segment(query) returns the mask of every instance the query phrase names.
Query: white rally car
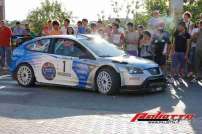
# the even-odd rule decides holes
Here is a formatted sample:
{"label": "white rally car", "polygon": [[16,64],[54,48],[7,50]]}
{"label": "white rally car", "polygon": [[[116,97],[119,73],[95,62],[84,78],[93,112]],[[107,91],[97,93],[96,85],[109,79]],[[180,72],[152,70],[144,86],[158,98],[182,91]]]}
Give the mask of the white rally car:
{"label": "white rally car", "polygon": [[36,82],[41,83],[61,85],[97,90],[103,94],[111,94],[122,90],[137,91],[158,91],[166,89],[166,84],[164,76],[159,66],[152,61],[128,55],[126,53],[107,41],[96,36],[88,35],[59,35],[57,36],[51,36],[39,37],[24,43],[14,50],[10,67],[10,71],[12,72],[14,78],[18,81],[19,85],[27,87],[34,85]]}

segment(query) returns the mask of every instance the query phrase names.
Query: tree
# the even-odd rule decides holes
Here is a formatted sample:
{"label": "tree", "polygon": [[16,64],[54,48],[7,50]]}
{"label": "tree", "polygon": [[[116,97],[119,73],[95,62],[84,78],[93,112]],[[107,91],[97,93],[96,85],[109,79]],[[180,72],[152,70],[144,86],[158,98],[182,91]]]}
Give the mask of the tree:
{"label": "tree", "polygon": [[62,8],[62,4],[57,1],[51,2],[48,0],[46,0],[41,3],[41,6],[30,12],[28,16],[27,15],[27,20],[30,22],[31,28],[35,33],[40,34],[44,25],[46,24],[48,20],[57,20],[61,22],[65,19],[67,18],[71,18],[72,14],[72,12],[68,12],[63,9]]}
{"label": "tree", "polygon": [[150,14],[155,10],[159,10],[161,14],[168,15],[169,13],[169,0],[145,0],[146,9],[148,14]]}
{"label": "tree", "polygon": [[149,19],[151,17],[145,13],[136,13],[134,17],[133,16],[133,21],[136,26],[138,25],[142,25],[146,26]]}
{"label": "tree", "polygon": [[188,11],[192,13],[192,21],[195,22],[199,19],[200,13],[202,13],[202,0],[196,0],[191,3],[188,3],[184,5],[184,11]]}

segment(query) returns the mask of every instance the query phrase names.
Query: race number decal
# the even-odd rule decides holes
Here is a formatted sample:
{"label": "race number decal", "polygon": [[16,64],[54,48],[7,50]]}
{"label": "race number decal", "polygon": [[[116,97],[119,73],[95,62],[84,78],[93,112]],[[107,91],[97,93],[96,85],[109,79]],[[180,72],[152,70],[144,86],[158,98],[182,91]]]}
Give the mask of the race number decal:
{"label": "race number decal", "polygon": [[43,63],[42,69],[42,73],[45,79],[49,80],[53,80],[55,78],[56,74],[56,70],[54,64],[47,62],[44,64]]}

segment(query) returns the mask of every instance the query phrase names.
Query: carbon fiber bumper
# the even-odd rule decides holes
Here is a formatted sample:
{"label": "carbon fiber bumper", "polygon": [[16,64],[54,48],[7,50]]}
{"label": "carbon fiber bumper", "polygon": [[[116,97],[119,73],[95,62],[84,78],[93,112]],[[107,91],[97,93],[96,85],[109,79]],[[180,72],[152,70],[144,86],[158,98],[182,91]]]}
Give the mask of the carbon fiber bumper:
{"label": "carbon fiber bumper", "polygon": [[161,75],[163,76],[153,76],[148,78],[144,81],[142,85],[138,86],[125,86],[121,87],[121,91],[130,91],[145,92],[151,92],[160,91],[164,90],[167,86],[165,76]]}

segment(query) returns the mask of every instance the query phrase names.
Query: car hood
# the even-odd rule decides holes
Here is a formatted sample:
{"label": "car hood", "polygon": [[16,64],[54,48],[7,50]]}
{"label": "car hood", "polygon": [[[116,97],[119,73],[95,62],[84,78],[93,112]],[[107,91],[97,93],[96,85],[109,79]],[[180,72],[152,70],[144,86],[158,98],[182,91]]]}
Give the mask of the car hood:
{"label": "car hood", "polygon": [[116,62],[122,64],[127,64],[131,65],[130,64],[134,66],[142,69],[146,69],[155,67],[159,67],[157,66],[159,65],[154,62],[150,60],[144,59],[139,57],[126,55],[126,56],[110,57],[106,58],[113,61],[111,62]]}

